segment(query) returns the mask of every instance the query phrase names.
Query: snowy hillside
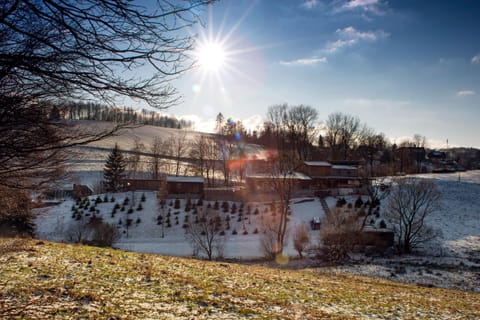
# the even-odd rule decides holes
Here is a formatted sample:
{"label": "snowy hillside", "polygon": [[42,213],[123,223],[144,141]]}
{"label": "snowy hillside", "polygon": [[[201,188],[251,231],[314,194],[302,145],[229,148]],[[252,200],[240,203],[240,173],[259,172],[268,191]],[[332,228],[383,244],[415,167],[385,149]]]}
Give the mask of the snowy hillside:
{"label": "snowy hillside", "polygon": [[[140,202],[142,191],[108,195],[109,201],[113,195],[115,202],[101,203],[94,208],[106,222],[116,224],[123,235],[115,246],[135,251],[159,253],[168,255],[187,256],[192,255],[192,249],[185,239],[185,232],[182,227],[187,219],[194,219],[193,211],[185,212],[186,199],[180,199],[180,209],[174,209],[174,200],[167,202],[166,215],[170,210],[171,228],[164,227],[164,238],[161,237],[162,226],[157,224],[157,217],[161,212],[155,192],[145,192],[146,200],[141,211],[137,211],[136,207]],[[432,253],[445,255],[466,256],[476,250],[480,250],[480,184],[473,183],[480,180],[480,170],[461,174],[472,183],[467,182],[450,181],[436,175],[424,176],[424,178],[435,179],[442,194],[442,208],[428,220],[428,224],[441,229],[443,236],[430,248]],[[225,215],[229,222],[230,228],[225,230],[227,237],[224,257],[249,259],[263,256],[259,246],[259,235],[253,232],[260,230],[263,217],[271,216],[270,204],[258,203],[245,203],[241,213],[241,203],[236,203],[237,212],[232,213],[231,207],[233,203],[229,202],[229,210]],[[60,205],[40,210],[37,222],[37,237],[60,241],[65,240],[69,228],[79,222],[72,219],[72,207],[76,204],[68,199]],[[308,223],[314,217],[320,217],[324,214],[319,199],[312,199],[305,201],[294,199],[291,206],[292,212],[289,223],[292,229],[298,223]],[[124,211],[118,210],[114,217],[110,216],[115,204],[122,206],[125,197],[132,201],[132,194],[135,198],[134,211],[131,215],[126,213],[132,204],[127,205]],[[134,222],[128,231],[128,236],[124,233],[126,216]],[[289,239],[286,253],[292,256],[296,254]],[[79,211],[83,209],[85,218],[90,217],[89,208],[80,209],[76,206]],[[311,238],[315,242],[319,233],[311,230]],[[333,206],[336,198],[327,198],[328,206]],[[214,201],[209,202],[205,201],[203,207],[214,206]],[[97,196],[93,196],[89,198],[92,204]],[[259,214],[253,214],[258,207]],[[120,219],[124,225],[118,225]],[[191,199],[194,204],[197,199]],[[221,207],[218,212],[224,212]],[[140,218],[140,223],[134,223]],[[353,202],[355,198],[348,200]],[[232,234],[235,230],[237,234]]]}
{"label": "snowy hillside", "polygon": [[[186,238],[183,226],[186,221],[194,221],[196,215],[193,209],[185,213],[187,199],[180,199],[179,209],[175,209],[175,200],[168,200],[165,209],[165,220],[170,215],[171,226],[167,228],[167,223],[158,224],[158,217],[161,211],[155,192],[129,192],[108,195],[108,202],[98,203],[94,209],[99,211],[95,215],[101,217],[105,222],[116,225],[121,234],[121,238],[115,245],[116,247],[140,252],[157,253],[176,256],[192,256],[193,250]],[[224,213],[223,225],[225,229],[226,239],[224,254],[225,258],[245,259],[260,258],[263,254],[260,249],[259,234],[264,219],[272,214],[270,204],[260,203],[250,203],[246,204],[238,203],[228,202],[228,212]],[[37,237],[57,241],[68,241],[70,231],[92,215],[91,207],[94,203],[97,196],[91,196],[89,205],[84,209],[80,209],[74,201],[68,200],[57,206],[38,210],[37,227]],[[289,223],[292,227],[300,223],[308,224],[313,217],[320,217],[324,214],[318,199],[305,199],[299,203],[292,203],[292,213]],[[215,208],[215,201],[203,201],[203,208],[209,207]],[[292,256],[296,254],[290,240],[286,252]],[[82,219],[76,220],[73,214],[75,209],[83,212]],[[218,212],[223,212],[222,206],[223,201],[218,201]],[[126,219],[131,219],[132,223],[127,232]],[[112,217],[112,211],[117,204],[119,208]],[[311,238],[316,240],[316,234],[311,230]],[[143,210],[137,211],[139,202],[142,204]],[[125,197],[129,199],[129,204],[124,206]],[[141,196],[145,194],[145,201],[141,202]],[[129,207],[133,208],[133,213],[128,213]],[[196,203],[198,199],[192,199],[192,203]],[[135,204],[131,202],[134,194]],[[235,205],[237,209],[235,211],[231,208]],[[100,195],[101,200],[106,195]],[[113,196],[115,202],[110,202]],[[196,210],[202,210],[200,206]],[[162,239],[162,229],[164,235]]]}

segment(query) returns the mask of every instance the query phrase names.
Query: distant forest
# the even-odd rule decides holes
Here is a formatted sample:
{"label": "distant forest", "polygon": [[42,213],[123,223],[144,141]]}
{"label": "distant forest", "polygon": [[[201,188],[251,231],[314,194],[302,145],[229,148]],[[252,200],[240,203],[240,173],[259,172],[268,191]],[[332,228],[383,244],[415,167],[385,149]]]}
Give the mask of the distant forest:
{"label": "distant forest", "polygon": [[128,123],[150,125],[162,127],[182,129],[190,129],[194,126],[192,122],[174,117],[159,114],[157,111],[150,111],[145,109],[137,110],[130,107],[113,107],[102,104],[91,102],[78,102],[70,101],[63,104],[55,104],[52,108],[50,118],[55,119],[84,120],[106,121],[120,123]]}

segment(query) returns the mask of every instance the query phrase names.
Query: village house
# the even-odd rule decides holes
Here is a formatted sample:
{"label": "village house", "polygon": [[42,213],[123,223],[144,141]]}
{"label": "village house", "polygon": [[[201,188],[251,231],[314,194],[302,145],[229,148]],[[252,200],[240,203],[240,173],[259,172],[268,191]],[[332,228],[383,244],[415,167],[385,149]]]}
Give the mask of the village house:
{"label": "village house", "polygon": [[166,179],[167,193],[170,195],[195,195],[203,197],[204,193],[204,188],[205,180],[203,177],[185,176],[167,176]]}
{"label": "village house", "polygon": [[323,191],[331,189],[348,188],[357,188],[361,186],[361,179],[359,176],[357,166],[341,164],[334,164],[323,161],[305,161],[300,168],[299,171],[307,175],[311,178],[311,182],[310,187],[312,190]]}
{"label": "village house", "polygon": [[284,175],[274,175],[266,173],[259,173],[245,176],[246,186],[247,190],[251,193],[260,192],[275,192],[272,188],[272,179],[290,179],[294,181],[296,185],[299,190],[309,190],[311,186],[311,178],[307,175],[300,172],[291,172]]}
{"label": "village house", "polygon": [[[297,188],[297,193],[301,193],[305,194],[305,191],[309,191],[312,195],[322,193],[331,194],[333,189],[337,193],[341,191],[340,189],[351,190],[358,189],[361,185],[361,178],[358,173],[358,167],[353,165],[341,164],[334,164],[324,161],[304,161],[296,172],[289,173],[286,177],[295,180]],[[250,194],[261,192],[273,192],[272,187],[272,179],[280,179],[284,178],[282,175],[278,176],[274,176],[268,173],[260,173],[256,172],[247,174],[245,181],[246,188]]]}

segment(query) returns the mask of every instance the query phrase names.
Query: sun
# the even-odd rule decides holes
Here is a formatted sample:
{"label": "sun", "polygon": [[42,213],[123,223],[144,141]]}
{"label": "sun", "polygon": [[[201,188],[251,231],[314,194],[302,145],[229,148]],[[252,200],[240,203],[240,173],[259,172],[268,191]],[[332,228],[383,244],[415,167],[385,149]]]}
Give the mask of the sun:
{"label": "sun", "polygon": [[197,60],[201,68],[207,71],[212,71],[216,72],[220,70],[225,63],[226,53],[225,49],[218,43],[212,42],[208,42],[210,43],[205,43],[201,45],[198,49],[197,56]]}

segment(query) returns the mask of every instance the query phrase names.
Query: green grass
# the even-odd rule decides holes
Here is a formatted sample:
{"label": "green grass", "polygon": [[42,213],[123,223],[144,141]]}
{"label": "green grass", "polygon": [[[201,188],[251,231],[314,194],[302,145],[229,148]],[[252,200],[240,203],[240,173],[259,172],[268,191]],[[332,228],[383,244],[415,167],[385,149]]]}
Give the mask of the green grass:
{"label": "green grass", "polygon": [[0,319],[146,319],[225,319],[240,318],[263,319],[342,319],[383,318],[428,319],[480,319],[480,295],[469,292],[412,286],[379,279],[309,270],[298,271],[176,258],[76,245],[69,245],[46,242],[3,239],[0,248]]}

